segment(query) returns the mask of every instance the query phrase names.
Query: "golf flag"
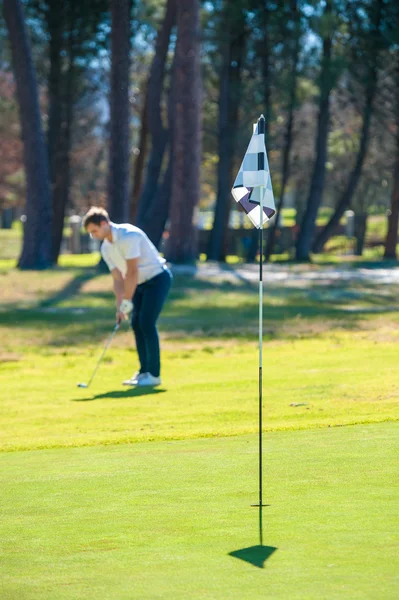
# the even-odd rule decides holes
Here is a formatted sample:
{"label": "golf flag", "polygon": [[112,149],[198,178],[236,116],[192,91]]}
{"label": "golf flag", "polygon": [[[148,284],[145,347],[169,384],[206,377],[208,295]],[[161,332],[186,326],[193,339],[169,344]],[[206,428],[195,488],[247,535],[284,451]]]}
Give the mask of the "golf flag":
{"label": "golf flag", "polygon": [[262,444],[262,367],[263,323],[263,225],[276,213],[272,185],[265,144],[265,119],[262,114],[254,126],[252,137],[232,189],[232,194],[236,202],[240,204],[254,225],[259,231],[259,504],[260,510],[263,505]]}
{"label": "golf flag", "polygon": [[[275,214],[275,205],[270,172],[268,162],[264,136],[265,132],[265,120],[263,114],[254,125],[254,131],[233,187],[232,194],[236,202],[240,204],[254,225],[259,228]],[[261,219],[261,210],[260,208],[261,198],[262,193],[263,221]]]}

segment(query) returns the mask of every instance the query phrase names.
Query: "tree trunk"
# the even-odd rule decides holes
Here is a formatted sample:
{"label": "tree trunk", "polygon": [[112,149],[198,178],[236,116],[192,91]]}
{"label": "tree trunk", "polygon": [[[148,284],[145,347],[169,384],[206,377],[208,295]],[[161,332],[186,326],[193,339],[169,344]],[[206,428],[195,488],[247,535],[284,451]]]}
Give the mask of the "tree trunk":
{"label": "tree trunk", "polygon": [[280,196],[277,206],[274,222],[269,230],[266,244],[265,259],[270,261],[270,257],[273,252],[281,213],[284,205],[285,196],[285,192],[289,177],[290,165],[290,156],[293,139],[294,112],[296,103],[297,89],[298,65],[300,46],[299,13],[297,7],[297,0],[291,0],[291,9],[295,26],[295,41],[293,49],[292,62],[292,74],[290,82],[289,100],[287,126],[285,134],[285,143],[283,152],[282,171],[281,181],[282,180]]}
{"label": "tree trunk", "polygon": [[[267,146],[270,140],[271,100],[271,81],[270,58],[269,24],[270,14],[267,1],[265,2],[261,9],[261,17],[263,28],[263,39],[261,56],[262,58],[262,71],[264,86],[263,90],[265,123],[265,141]],[[250,240],[246,255],[246,262],[250,263],[254,263],[259,249],[259,231],[254,227],[251,232]]]}
{"label": "tree trunk", "polygon": [[92,200],[98,187],[98,180],[101,173],[101,169],[100,166],[103,161],[106,154],[106,149],[103,144],[97,151],[96,156],[93,162],[93,168],[91,169],[90,178],[87,183],[87,190],[86,195],[89,203],[95,204]]}
{"label": "tree trunk", "polygon": [[[309,255],[316,222],[317,213],[321,203],[324,188],[327,152],[327,147],[329,127],[331,83],[332,32],[328,32],[323,39],[323,52],[321,76],[319,110],[316,143],[316,158],[311,181],[310,189],[305,211],[296,245],[296,259],[300,261],[309,261],[310,257]],[[327,0],[325,10],[326,16],[331,15],[332,9],[331,4],[331,0]]]}
{"label": "tree trunk", "polygon": [[167,260],[176,263],[189,263],[196,260],[198,252],[197,246],[198,240],[197,229],[193,222],[194,212],[199,200],[199,170],[201,151],[200,129],[201,123],[201,105],[202,97],[200,67],[200,23],[199,19],[200,5],[199,0],[179,0],[177,10],[177,21],[178,33],[176,45],[176,88],[172,197],[172,202],[170,214],[170,233],[165,253]]}
{"label": "tree trunk", "polygon": [[52,218],[51,199],[49,183],[48,160],[41,122],[36,78],[27,31],[25,26],[22,8],[19,0],[3,0],[3,12],[9,35],[19,104],[22,134],[24,145],[24,161],[27,183],[26,220],[24,229],[23,249],[17,265],[22,269],[43,269],[51,266],[51,236]]}
{"label": "tree trunk", "polygon": [[130,208],[130,222],[135,224],[137,216],[139,200],[142,189],[142,185],[145,161],[147,152],[148,138],[148,87],[143,100],[143,105],[141,115],[141,122],[139,146],[139,153],[134,162],[132,190]]}
{"label": "tree trunk", "polygon": [[[218,152],[219,158],[217,174],[218,178],[218,186],[213,225],[210,235],[207,256],[207,260],[225,261],[228,246],[229,218],[232,204],[231,191],[231,183],[233,179],[233,162],[236,139],[236,133],[238,125],[238,114],[241,97],[241,70],[245,44],[245,25],[244,16],[240,10],[239,18],[233,21],[227,17],[224,23],[227,39],[225,45],[220,81],[219,111],[218,124]],[[227,16],[230,11],[227,7]]]}
{"label": "tree trunk", "polygon": [[265,127],[265,140],[267,145],[270,141],[269,137],[270,129],[270,124],[272,116],[271,93],[271,86],[272,72],[270,67],[271,63],[271,52],[270,31],[270,27],[269,23],[270,19],[270,11],[267,0],[263,3],[264,5],[261,9],[261,17],[263,33],[262,54],[262,71],[264,88],[263,92],[264,96],[264,100],[263,105],[264,105]]}
{"label": "tree trunk", "polygon": [[[395,163],[393,185],[391,200],[390,213],[388,219],[388,229],[385,243],[384,258],[387,259],[397,259],[397,254],[396,249],[398,241],[399,210],[399,133],[398,133],[397,140],[397,146]],[[398,132],[399,132],[399,123],[398,125]]]}
{"label": "tree trunk", "polygon": [[111,18],[111,82],[110,105],[110,146],[108,192],[108,205],[110,217],[114,222],[127,222],[129,217],[129,197],[128,193],[129,177],[129,70],[130,38],[130,0],[110,0]]}
{"label": "tree trunk", "polygon": [[1,213],[1,228],[4,229],[11,229],[14,218],[14,213],[15,211],[13,207],[8,207],[10,208],[4,208]]}
{"label": "tree trunk", "polygon": [[355,216],[354,231],[355,241],[356,239],[355,248],[355,256],[362,256],[363,252],[366,235],[367,225],[367,217],[368,217],[367,213],[362,213]]}
{"label": "tree trunk", "polygon": [[[396,101],[396,152],[394,168],[393,185],[391,198],[390,213],[388,219],[388,228],[385,244],[384,259],[397,259],[397,254],[396,249],[398,241],[399,208],[399,110],[398,101]],[[398,52],[396,70],[396,93],[398,98],[399,90],[399,54]]]}
{"label": "tree trunk", "polygon": [[168,139],[168,131],[163,124],[161,110],[161,100],[165,75],[165,67],[172,29],[176,21],[176,0],[168,0],[164,20],[157,39],[154,58],[152,64],[148,84],[148,99],[147,118],[151,141],[151,150],[147,168],[146,179],[139,202],[137,220],[138,226],[146,230],[148,223],[148,214],[152,213],[158,200],[159,180]]}
{"label": "tree trunk", "polygon": [[75,66],[75,0],[70,0],[69,31],[68,46],[67,50],[68,54],[68,62],[67,71],[64,84],[65,88],[62,100],[62,124],[61,137],[57,151],[57,159],[55,165],[56,170],[53,188],[53,225],[52,258],[53,263],[56,264],[60,254],[63,235],[65,216],[69,198],[70,180],[70,165],[71,137],[73,117]]}
{"label": "tree trunk", "polygon": [[339,225],[341,219],[347,209],[349,208],[360,178],[364,161],[366,156],[369,138],[369,129],[372,110],[372,100],[374,93],[368,98],[363,121],[361,140],[355,166],[351,174],[346,187],[337,205],[333,214],[328,222],[318,235],[313,243],[312,250],[315,254],[321,252],[328,239],[332,236]]}
{"label": "tree trunk", "polygon": [[[374,99],[377,89],[377,80],[378,76],[377,63],[377,58],[378,52],[377,48],[372,58],[373,62],[370,68],[366,92],[366,98],[361,135],[361,139],[354,168],[349,177],[347,185],[339,201],[333,214],[328,222],[315,239],[311,250],[315,253],[321,252],[328,239],[334,234],[345,211],[349,209],[361,176],[363,166],[367,153],[369,142],[370,123],[373,110]],[[379,0],[375,25],[377,32],[380,27],[382,4],[382,0]]]}
{"label": "tree trunk", "polygon": [[56,169],[57,157],[60,147],[62,123],[62,62],[61,53],[63,49],[63,41],[64,7],[56,0],[49,0],[48,4],[47,19],[47,28],[49,36],[49,53],[50,67],[48,79],[48,94],[49,98],[48,117],[47,142],[49,161],[49,171],[52,191],[54,187],[56,176]]}
{"label": "tree trunk", "polygon": [[168,126],[169,130],[168,137],[169,154],[167,167],[161,184],[158,188],[157,197],[157,202],[152,203],[150,211],[146,214],[146,221],[144,225],[146,233],[157,248],[161,245],[162,237],[169,214],[172,189],[173,163],[174,151],[174,113],[176,98],[176,82],[175,59],[171,71],[171,80],[168,101]]}

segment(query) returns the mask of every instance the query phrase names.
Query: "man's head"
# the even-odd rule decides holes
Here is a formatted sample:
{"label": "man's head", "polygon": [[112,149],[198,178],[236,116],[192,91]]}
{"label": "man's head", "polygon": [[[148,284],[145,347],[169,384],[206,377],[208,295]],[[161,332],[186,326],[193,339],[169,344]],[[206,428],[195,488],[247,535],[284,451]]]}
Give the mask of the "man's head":
{"label": "man's head", "polygon": [[104,240],[110,233],[110,221],[109,216],[106,210],[100,207],[91,207],[84,217],[83,220],[83,225],[86,230],[91,236],[93,238],[99,240]]}

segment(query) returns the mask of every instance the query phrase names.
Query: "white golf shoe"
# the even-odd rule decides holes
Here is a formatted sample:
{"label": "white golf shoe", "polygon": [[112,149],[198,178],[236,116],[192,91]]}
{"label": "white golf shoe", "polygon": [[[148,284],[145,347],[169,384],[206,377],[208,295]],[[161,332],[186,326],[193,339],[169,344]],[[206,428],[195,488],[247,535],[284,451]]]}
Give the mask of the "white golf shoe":
{"label": "white golf shoe", "polygon": [[161,383],[161,379],[162,378],[153,376],[151,373],[144,373],[138,378],[136,386],[140,387],[145,386],[153,386],[151,387],[159,386]]}
{"label": "white golf shoe", "polygon": [[139,379],[143,377],[143,375],[148,375],[145,373],[136,372],[130,379],[126,380],[123,381],[123,385],[132,386],[134,386],[138,384]]}

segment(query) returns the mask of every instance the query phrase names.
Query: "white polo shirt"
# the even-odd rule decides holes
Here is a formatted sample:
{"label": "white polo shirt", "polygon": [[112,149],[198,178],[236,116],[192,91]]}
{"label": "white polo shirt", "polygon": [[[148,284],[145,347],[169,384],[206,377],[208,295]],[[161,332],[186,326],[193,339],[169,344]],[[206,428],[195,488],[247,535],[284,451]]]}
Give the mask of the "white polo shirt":
{"label": "white polo shirt", "polygon": [[121,224],[116,224],[111,221],[110,225],[112,233],[112,243],[105,239],[101,246],[101,254],[111,272],[116,267],[122,274],[124,278],[126,276],[127,268],[126,260],[138,258],[138,285],[156,276],[162,272],[166,261],[160,255],[155,247],[144,232],[136,226],[127,223]]}

